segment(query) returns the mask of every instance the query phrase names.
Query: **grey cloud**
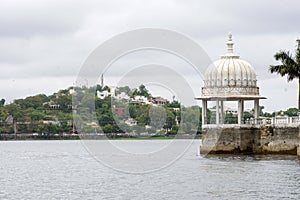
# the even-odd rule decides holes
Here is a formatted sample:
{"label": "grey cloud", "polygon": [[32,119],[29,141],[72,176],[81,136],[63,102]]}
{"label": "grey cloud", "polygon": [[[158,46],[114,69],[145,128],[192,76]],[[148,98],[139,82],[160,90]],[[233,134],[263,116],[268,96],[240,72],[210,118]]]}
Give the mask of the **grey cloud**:
{"label": "grey cloud", "polygon": [[[191,0],[184,1],[180,0],[149,1],[123,0],[99,1],[95,0],[87,1],[59,1],[41,0],[37,1],[31,0],[24,1],[20,0],[1,0],[0,5],[0,79],[14,78],[26,92],[26,85],[31,88],[35,86],[32,80],[40,81],[42,79],[49,79],[49,86],[51,81],[55,81],[66,76],[75,80],[81,65],[91,52],[102,42],[121,32],[144,27],[154,27],[174,30],[187,35],[198,42],[206,51],[212,60],[218,59],[220,55],[225,53],[226,49],[225,43],[228,31],[233,31],[235,50],[242,58],[250,62],[256,69],[259,79],[264,85],[260,85],[263,91],[273,91],[266,94],[277,99],[279,108],[286,105],[273,90],[268,90],[273,87],[268,80],[277,76],[269,74],[267,70],[268,65],[274,63],[273,54],[280,49],[293,50],[296,38],[300,37],[298,24],[300,1],[296,0],[283,1],[277,0],[256,0],[250,1],[230,0],[226,1],[214,0],[207,1]],[[1,89],[2,95],[13,98],[12,89]],[[132,57],[131,59],[143,63],[143,57]],[[40,89],[48,87],[46,81]],[[195,87],[199,87],[199,81]],[[195,89],[200,91],[200,87]]]}
{"label": "grey cloud", "polygon": [[78,8],[74,11],[70,7],[70,3],[63,5],[57,5],[57,3],[52,3],[49,1],[21,1],[17,2],[14,1],[2,3],[0,10],[0,26],[1,24],[0,36],[5,37],[25,37],[25,38],[37,36],[58,35],[68,33],[75,31],[79,28],[80,24],[80,13],[78,13],[79,9]]}
{"label": "grey cloud", "polygon": [[70,34],[70,36],[79,31],[85,19],[88,15],[96,13],[96,14],[101,16],[110,15],[118,11],[122,1],[114,1],[111,3],[108,1],[102,1],[92,0],[88,1],[72,0],[66,0],[62,1],[56,0],[29,0],[25,1],[19,0],[3,0],[0,4],[0,37],[20,37],[18,38],[44,37],[66,35]]}

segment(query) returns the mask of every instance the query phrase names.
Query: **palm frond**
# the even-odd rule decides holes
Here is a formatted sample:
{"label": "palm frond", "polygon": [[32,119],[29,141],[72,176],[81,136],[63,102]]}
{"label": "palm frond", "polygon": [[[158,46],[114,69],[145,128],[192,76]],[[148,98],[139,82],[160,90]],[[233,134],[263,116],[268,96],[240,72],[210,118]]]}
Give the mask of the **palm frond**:
{"label": "palm frond", "polygon": [[298,39],[297,42],[297,47],[295,53],[296,53],[295,58],[296,62],[300,69],[300,39]]}
{"label": "palm frond", "polygon": [[281,75],[282,76],[288,75],[287,76],[288,81],[292,81],[295,78],[299,78],[300,76],[300,67],[298,64],[289,52],[290,51],[284,52],[286,51],[280,51],[274,55],[274,57],[277,61],[281,61],[282,64],[280,65],[272,65],[269,67],[269,71],[272,73],[276,72],[276,73]]}
{"label": "palm frond", "polygon": [[275,73],[276,71],[276,73],[281,75],[282,76],[286,75],[287,73],[288,75],[288,70],[286,66],[284,65],[272,65],[269,67],[269,71],[272,73]]}
{"label": "palm frond", "polygon": [[292,74],[288,74],[287,77],[288,82],[291,81],[296,78],[300,78],[294,74],[290,73]]}
{"label": "palm frond", "polygon": [[277,53],[274,56],[274,57],[277,61],[280,60],[283,64],[284,65],[294,65],[296,64],[295,61],[289,51],[285,52],[286,51],[281,51]]}
{"label": "palm frond", "polygon": [[[287,80],[290,81],[291,81],[296,78],[300,81],[300,40],[299,38],[297,41],[297,47],[295,51],[295,55],[294,59],[291,53],[290,55],[289,51],[286,52],[281,50],[273,56],[276,60],[277,61],[281,61],[281,65],[270,65],[269,70],[272,73],[276,72],[282,76],[288,75],[287,76]],[[298,108],[300,112],[300,90],[298,93]],[[300,86],[300,82],[299,83],[299,88]]]}

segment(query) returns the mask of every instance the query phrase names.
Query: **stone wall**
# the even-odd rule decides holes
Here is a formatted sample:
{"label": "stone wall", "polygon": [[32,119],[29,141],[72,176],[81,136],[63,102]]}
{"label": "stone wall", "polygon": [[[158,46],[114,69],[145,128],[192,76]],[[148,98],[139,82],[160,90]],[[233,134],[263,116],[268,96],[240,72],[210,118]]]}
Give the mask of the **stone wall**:
{"label": "stone wall", "polygon": [[259,133],[251,127],[247,127],[243,128],[238,126],[232,127],[217,126],[213,127],[204,128],[202,132],[202,145],[200,149],[202,155],[207,153],[218,154],[227,153],[232,154],[245,153],[249,153],[253,152],[253,144],[254,138],[259,136],[254,135]]}
{"label": "stone wall", "polygon": [[269,153],[278,154],[287,154],[296,155],[297,153],[297,148],[299,141],[299,127],[287,127],[281,126],[272,127],[270,126],[268,127],[265,126],[260,128],[260,137],[258,141],[255,141],[259,144],[255,152],[256,153],[271,154]]}
{"label": "stone wall", "polygon": [[299,162],[300,160],[300,130],[299,133],[298,142],[297,151],[297,155]]}
{"label": "stone wall", "polygon": [[[251,126],[247,125],[243,126],[233,125],[222,125],[218,126],[214,125],[208,125],[203,127],[202,140],[202,144],[200,150],[201,155],[208,154],[253,154],[284,154],[297,155],[297,148],[299,141],[299,127],[270,126]],[[300,157],[300,149],[298,149],[298,154]]]}
{"label": "stone wall", "polygon": [[298,145],[297,152],[298,159],[300,160],[300,145]]}

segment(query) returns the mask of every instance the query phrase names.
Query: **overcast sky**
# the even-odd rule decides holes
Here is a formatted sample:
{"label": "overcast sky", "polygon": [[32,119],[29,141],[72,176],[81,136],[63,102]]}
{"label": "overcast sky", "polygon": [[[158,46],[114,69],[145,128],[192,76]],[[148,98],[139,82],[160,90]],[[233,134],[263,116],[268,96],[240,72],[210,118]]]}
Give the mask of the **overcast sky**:
{"label": "overcast sky", "polygon": [[[201,1],[197,0],[102,0],[98,1],[54,0],[0,0],[0,89],[1,98],[5,98],[9,103],[14,99],[40,93],[51,94],[59,89],[68,87],[74,84],[81,65],[92,51],[103,42],[120,33],[134,29],[148,27],[170,29],[185,34],[197,42],[207,53],[213,61],[226,52],[226,42],[228,32],[232,32],[235,44],[234,51],[244,59],[251,63],[256,70],[261,94],[269,99],[261,101],[268,112],[297,106],[297,81],[287,83],[286,78],[281,78],[277,75],[268,73],[268,65],[276,63],[273,57],[274,53],[281,49],[294,51],[296,45],[295,40],[300,37],[300,0],[294,0],[253,0],[249,1],[231,0],[224,1],[218,0]],[[200,93],[202,80],[192,88]]]}

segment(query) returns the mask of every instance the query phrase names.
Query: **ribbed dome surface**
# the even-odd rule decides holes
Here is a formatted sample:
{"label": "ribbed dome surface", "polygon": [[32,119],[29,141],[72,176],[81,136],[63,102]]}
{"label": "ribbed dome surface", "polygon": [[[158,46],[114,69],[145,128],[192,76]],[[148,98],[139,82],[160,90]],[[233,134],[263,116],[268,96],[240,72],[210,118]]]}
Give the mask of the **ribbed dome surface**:
{"label": "ribbed dome surface", "polygon": [[212,87],[217,86],[228,86],[232,87],[237,86],[245,86],[255,87],[256,85],[256,74],[252,66],[247,62],[243,60],[233,57],[225,57],[227,58],[222,58],[216,61],[210,66],[208,68],[205,73],[205,86]]}
{"label": "ribbed dome surface", "polygon": [[233,35],[229,34],[229,39],[227,43],[227,54],[224,55],[218,60],[208,67],[205,73],[204,87],[202,89],[202,96],[216,96],[245,95],[259,95],[259,90],[256,84],[257,83],[256,74],[254,68],[247,62],[241,59],[233,53],[233,47],[232,36]]}

